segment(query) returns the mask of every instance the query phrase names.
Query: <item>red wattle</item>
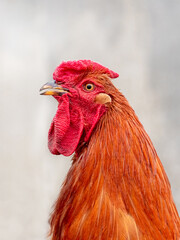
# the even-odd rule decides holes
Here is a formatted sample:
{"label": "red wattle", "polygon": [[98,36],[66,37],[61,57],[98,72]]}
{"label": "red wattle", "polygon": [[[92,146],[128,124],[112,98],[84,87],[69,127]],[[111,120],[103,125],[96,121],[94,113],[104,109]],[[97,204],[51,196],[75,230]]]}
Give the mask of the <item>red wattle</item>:
{"label": "red wattle", "polygon": [[51,125],[48,136],[48,146],[51,153],[58,155],[58,154],[62,154],[66,156],[68,156],[72,154],[75,150],[79,142],[83,129],[83,120],[81,112],[74,106],[73,107],[73,111],[69,104],[69,99],[67,95],[65,95],[67,94],[63,95],[59,101],[59,104],[58,109]]}
{"label": "red wattle", "polygon": [[91,106],[85,105],[84,108],[78,102],[76,98],[71,98],[65,93],[63,96],[56,98],[59,102],[58,109],[49,129],[48,140],[48,146],[51,153],[57,155],[62,154],[65,156],[70,156],[76,149],[80,141],[83,132],[85,133],[83,141],[86,142],[88,141],[95,126],[101,117],[105,112],[105,106],[97,104],[91,108]]}

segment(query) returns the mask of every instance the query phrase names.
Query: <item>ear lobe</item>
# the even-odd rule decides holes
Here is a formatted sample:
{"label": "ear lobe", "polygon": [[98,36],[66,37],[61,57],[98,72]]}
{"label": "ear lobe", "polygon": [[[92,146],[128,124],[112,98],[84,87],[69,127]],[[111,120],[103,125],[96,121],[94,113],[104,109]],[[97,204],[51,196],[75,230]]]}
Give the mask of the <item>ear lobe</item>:
{"label": "ear lobe", "polygon": [[108,94],[104,93],[98,93],[100,94],[96,95],[95,100],[96,103],[103,104],[111,102],[111,98]]}

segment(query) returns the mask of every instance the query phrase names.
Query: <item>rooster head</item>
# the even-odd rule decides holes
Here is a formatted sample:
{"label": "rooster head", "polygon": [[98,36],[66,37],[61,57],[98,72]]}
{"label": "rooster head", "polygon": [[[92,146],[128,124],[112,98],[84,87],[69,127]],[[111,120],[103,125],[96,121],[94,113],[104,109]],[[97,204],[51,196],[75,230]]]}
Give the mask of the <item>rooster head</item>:
{"label": "rooster head", "polygon": [[106,111],[112,99],[110,94],[112,90],[113,86],[109,78],[115,78],[119,76],[118,74],[101,65],[90,60],[81,60],[75,61],[62,62],[55,70],[53,74],[53,80],[47,83],[40,89],[41,95],[53,95],[58,102],[58,108],[50,127],[48,137],[48,147],[52,154],[62,154],[69,157],[77,148],[80,142],[88,142],[89,139],[94,128],[101,117]]}

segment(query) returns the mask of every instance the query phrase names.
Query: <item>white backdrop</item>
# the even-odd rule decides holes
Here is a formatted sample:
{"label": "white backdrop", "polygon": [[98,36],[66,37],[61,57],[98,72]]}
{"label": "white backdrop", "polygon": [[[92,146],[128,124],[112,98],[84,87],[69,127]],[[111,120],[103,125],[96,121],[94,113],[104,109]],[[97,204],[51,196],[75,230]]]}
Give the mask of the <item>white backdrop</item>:
{"label": "white backdrop", "polygon": [[179,177],[180,167],[179,159],[180,151],[180,85],[179,81],[180,73],[180,0],[162,0],[151,1],[145,0],[111,0],[91,0],[87,1],[81,0],[47,0],[43,1],[33,0],[4,0],[0,0],[0,7],[0,90],[0,155],[1,166],[0,171],[0,230],[1,240],[45,240],[48,229],[48,217],[51,207],[57,196],[62,182],[70,166],[70,159],[62,156],[52,156],[47,149],[47,134],[49,126],[57,107],[55,100],[51,97],[39,96],[39,88],[46,82],[52,79],[52,74],[56,66],[64,60],[85,59],[91,59],[100,63],[119,73],[120,77],[113,82],[125,95],[135,110],[154,144],[171,182],[174,198],[180,212],[180,181]]}

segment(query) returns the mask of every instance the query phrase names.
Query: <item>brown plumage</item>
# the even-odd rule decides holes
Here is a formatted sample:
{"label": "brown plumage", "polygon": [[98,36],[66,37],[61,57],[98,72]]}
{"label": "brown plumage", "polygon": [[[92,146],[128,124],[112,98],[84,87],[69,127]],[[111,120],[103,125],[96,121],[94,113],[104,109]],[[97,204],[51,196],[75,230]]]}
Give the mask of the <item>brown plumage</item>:
{"label": "brown plumage", "polygon": [[72,164],[55,205],[50,220],[51,231],[50,235],[52,240],[136,240],[155,240],[166,239],[171,240],[180,239],[180,220],[172,196],[170,185],[167,176],[151,141],[137,117],[124,96],[117,90],[111,82],[107,74],[89,71],[85,78],[93,80],[93,83],[103,86],[105,93],[111,98],[111,102],[105,103],[106,108],[106,112],[102,115],[94,128],[88,141],[84,141],[84,132],[82,134],[74,155]]}

